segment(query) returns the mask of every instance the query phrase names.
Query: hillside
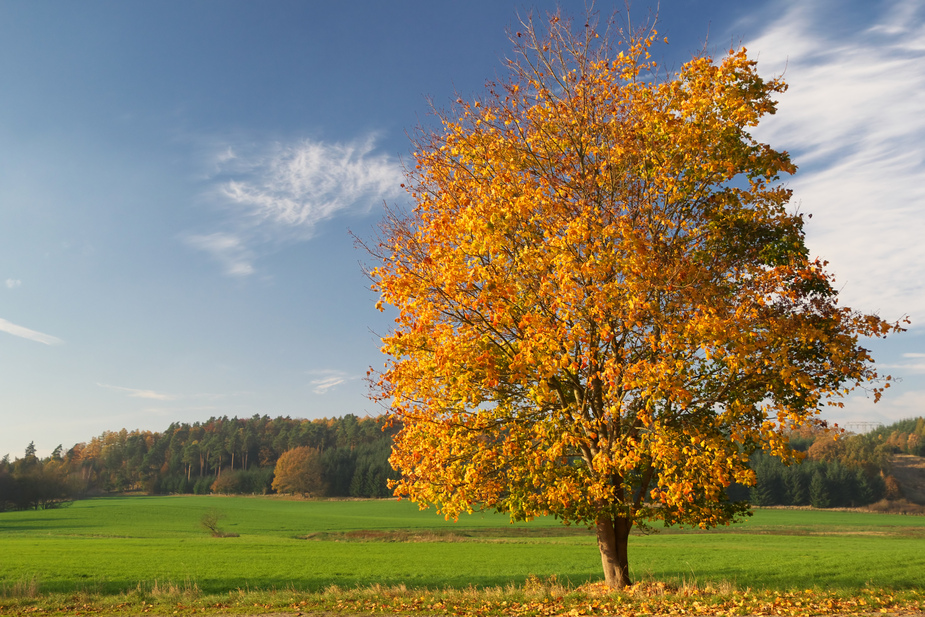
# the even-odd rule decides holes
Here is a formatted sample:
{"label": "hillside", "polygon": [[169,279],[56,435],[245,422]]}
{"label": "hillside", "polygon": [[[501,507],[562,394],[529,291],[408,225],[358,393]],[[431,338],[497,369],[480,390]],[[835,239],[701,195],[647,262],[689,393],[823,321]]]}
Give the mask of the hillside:
{"label": "hillside", "polygon": [[899,484],[904,497],[913,503],[925,505],[925,457],[916,456],[907,454],[897,454],[890,457],[891,472]]}

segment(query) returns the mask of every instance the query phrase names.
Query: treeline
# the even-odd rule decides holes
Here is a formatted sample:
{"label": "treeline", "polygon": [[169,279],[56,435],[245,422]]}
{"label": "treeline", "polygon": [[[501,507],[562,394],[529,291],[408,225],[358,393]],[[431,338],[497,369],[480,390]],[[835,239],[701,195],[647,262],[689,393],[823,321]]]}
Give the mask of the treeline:
{"label": "treeline", "polygon": [[756,484],[739,496],[758,506],[786,505],[801,506],[812,506],[816,508],[857,507],[874,503],[888,496],[888,487],[886,478],[890,478],[894,498],[898,497],[898,487],[892,477],[870,472],[862,468],[848,467],[838,461],[823,461],[805,460],[800,464],[787,467],[776,458],[761,453],[754,456],[752,463],[756,473]]}
{"label": "treeline", "polygon": [[902,420],[886,427],[881,427],[871,432],[870,435],[882,440],[893,452],[925,457],[925,417]]}
{"label": "treeline", "polygon": [[781,505],[810,506],[818,508],[855,507],[868,505],[884,499],[894,500],[902,497],[901,486],[891,474],[890,459],[895,453],[920,453],[907,449],[910,443],[917,448],[916,429],[925,430],[925,418],[900,421],[867,434],[853,434],[843,435],[836,439],[832,431],[824,428],[805,428],[791,433],[791,446],[805,456],[800,464],[786,466],[777,458],[760,451],[752,455],[751,464],[756,474],[756,484],[751,487],[733,485],[728,490],[730,497],[736,500],[747,500],[754,505],[763,506]]}
{"label": "treeline", "polygon": [[[9,455],[0,459],[0,510],[54,508],[78,497],[111,493],[140,492],[151,494],[265,494],[273,492],[274,475],[281,455],[301,448],[310,459],[311,491],[302,488],[290,490],[318,496],[388,497],[387,480],[396,476],[387,461],[396,428],[385,428],[385,417],[362,418],[352,415],[331,419],[309,420],[254,415],[246,419],[219,417],[200,423],[172,423],[165,432],[131,431],[106,432],[65,452],[60,445],[49,457],[38,459],[33,443],[28,446],[24,457],[11,461]],[[733,500],[747,500],[756,505],[810,505],[818,508],[863,506],[880,500],[902,498],[901,488],[890,472],[890,456],[902,453],[925,456],[925,417],[898,422],[863,435],[844,435],[837,439],[825,428],[805,428],[791,433],[791,445],[805,455],[802,463],[787,467],[778,459],[760,452],[753,455],[751,464],[756,473],[756,486],[732,485],[727,491]],[[293,478],[280,478],[276,486],[300,486]]]}
{"label": "treeline", "polygon": [[53,508],[69,502],[80,493],[80,488],[72,482],[61,455],[61,445],[48,458],[38,459],[33,442],[26,449],[24,457],[11,462],[8,454],[0,460],[0,512],[10,510],[41,509]]}
{"label": "treeline", "polygon": [[362,418],[352,415],[332,419],[306,420],[256,415],[246,419],[219,417],[200,423],[173,423],[165,432],[129,431],[108,432],[63,452],[61,446],[47,459],[38,459],[31,443],[24,458],[10,462],[9,455],[0,461],[0,509],[14,509],[50,507],[75,496],[128,492],[142,492],[150,494],[193,493],[265,494],[271,492],[274,470],[280,456],[290,450],[304,446],[318,450],[325,496],[383,497],[389,494],[386,483],[393,472],[388,463],[394,429],[384,429],[385,418]]}

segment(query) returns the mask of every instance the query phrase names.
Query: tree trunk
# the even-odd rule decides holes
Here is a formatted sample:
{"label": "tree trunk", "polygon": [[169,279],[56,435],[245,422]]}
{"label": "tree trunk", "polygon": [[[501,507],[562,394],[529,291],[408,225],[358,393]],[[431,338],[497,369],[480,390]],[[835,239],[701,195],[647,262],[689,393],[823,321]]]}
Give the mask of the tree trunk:
{"label": "tree trunk", "polygon": [[614,519],[603,516],[596,520],[597,537],[605,579],[607,586],[612,588],[621,589],[631,585],[629,574],[627,548],[628,538],[632,523],[629,519],[621,518]]}

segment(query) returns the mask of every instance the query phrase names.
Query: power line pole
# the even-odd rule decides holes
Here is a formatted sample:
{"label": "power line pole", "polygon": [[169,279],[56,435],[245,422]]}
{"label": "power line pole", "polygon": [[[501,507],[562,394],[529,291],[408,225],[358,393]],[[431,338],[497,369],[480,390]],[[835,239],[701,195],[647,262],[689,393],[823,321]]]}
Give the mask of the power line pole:
{"label": "power line pole", "polygon": [[846,431],[848,431],[863,434],[875,429],[883,426],[883,422],[866,422],[859,421],[855,422],[847,422],[843,425]]}

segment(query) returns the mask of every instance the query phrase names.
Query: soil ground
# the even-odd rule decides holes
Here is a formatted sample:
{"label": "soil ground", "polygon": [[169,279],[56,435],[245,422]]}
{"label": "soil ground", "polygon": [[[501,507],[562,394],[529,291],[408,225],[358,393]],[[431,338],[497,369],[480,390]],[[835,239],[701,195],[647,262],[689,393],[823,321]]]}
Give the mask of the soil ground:
{"label": "soil ground", "polygon": [[916,504],[925,504],[925,457],[901,454],[891,457],[892,473],[899,484],[905,498]]}

